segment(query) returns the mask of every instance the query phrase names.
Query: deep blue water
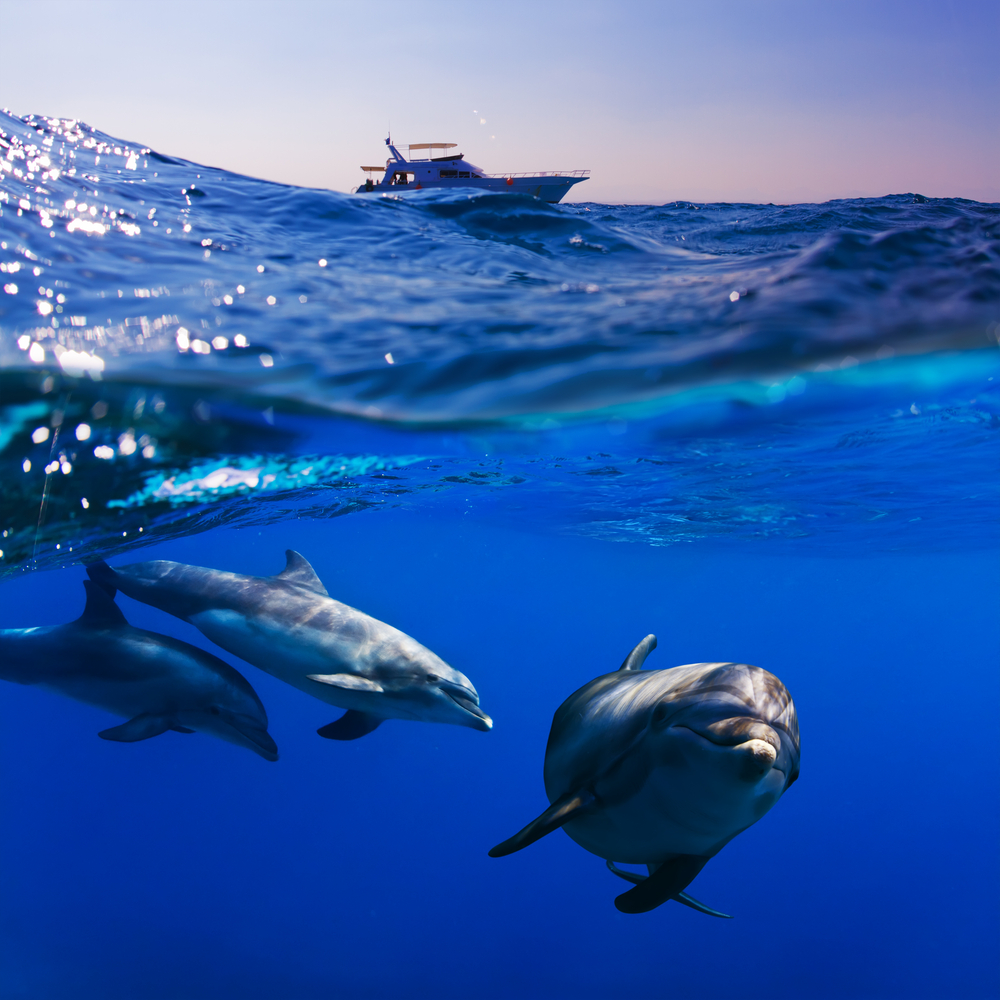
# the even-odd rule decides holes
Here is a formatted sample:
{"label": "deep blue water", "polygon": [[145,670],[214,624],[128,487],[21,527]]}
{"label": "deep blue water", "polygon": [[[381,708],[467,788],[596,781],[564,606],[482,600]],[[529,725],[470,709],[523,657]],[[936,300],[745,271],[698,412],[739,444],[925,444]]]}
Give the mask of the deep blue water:
{"label": "deep blue water", "polygon": [[[165,558],[262,575],[278,572],[289,546],[307,555],[333,596],[407,631],[473,679],[495,731],[391,721],[356,743],[329,743],[314,733],[338,713],[214,647],[183,622],[121,596],[129,621],[216,652],[246,675],[264,701],[282,758],[273,764],[202,734],[115,745],[96,738],[112,716],[32,687],[3,684],[0,705],[0,994],[11,998],[640,997],[984,998],[997,996],[998,868],[998,503],[1000,206],[910,194],[816,205],[550,206],[519,197],[427,192],[377,200],[285,187],[174,159],[73,122],[0,115],[0,364],[0,628],[60,624],[80,614],[84,561]],[[621,883],[560,831],[504,860],[485,853],[545,808],[541,760],[553,711],[576,687],[613,668],[648,631],[660,636],[650,669],[709,659],[754,662],[780,676],[797,702],[803,741],[802,776],[772,811],[713,858],[690,891],[736,918],[716,921],[672,903],[635,917],[614,910]]]}

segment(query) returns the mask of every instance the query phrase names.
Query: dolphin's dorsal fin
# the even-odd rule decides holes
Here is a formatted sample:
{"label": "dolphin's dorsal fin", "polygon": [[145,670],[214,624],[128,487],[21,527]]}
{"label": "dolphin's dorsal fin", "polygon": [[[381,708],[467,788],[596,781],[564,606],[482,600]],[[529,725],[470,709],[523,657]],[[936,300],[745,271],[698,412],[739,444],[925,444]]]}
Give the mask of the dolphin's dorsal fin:
{"label": "dolphin's dorsal fin", "polygon": [[657,640],[654,634],[649,634],[638,644],[632,650],[619,669],[619,671],[637,671],[641,669],[645,660],[650,652],[657,647]]}
{"label": "dolphin's dorsal fin", "polygon": [[83,584],[86,590],[87,599],[84,611],[77,621],[80,625],[98,628],[128,625],[127,620],[113,599],[102,586],[90,580],[85,580]]}
{"label": "dolphin's dorsal fin", "polygon": [[115,571],[104,560],[100,560],[95,563],[87,564],[85,568],[90,579],[101,585],[112,599],[116,596],[117,590],[115,583]]}
{"label": "dolphin's dorsal fin", "polygon": [[293,550],[286,550],[286,567],[275,578],[327,597],[329,594],[308,561],[299,553]]}

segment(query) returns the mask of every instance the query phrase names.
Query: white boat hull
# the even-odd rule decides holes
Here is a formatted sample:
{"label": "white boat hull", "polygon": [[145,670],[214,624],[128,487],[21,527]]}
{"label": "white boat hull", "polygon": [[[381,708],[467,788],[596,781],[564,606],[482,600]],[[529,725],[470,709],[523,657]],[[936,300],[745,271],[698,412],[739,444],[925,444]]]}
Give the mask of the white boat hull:
{"label": "white boat hull", "polygon": [[355,193],[372,194],[401,193],[407,191],[446,188],[484,190],[499,193],[529,195],[548,203],[559,203],[573,185],[587,179],[564,176],[511,178],[509,182],[503,178],[473,178],[457,180],[450,179],[415,181],[405,185],[396,185],[373,184],[369,190],[364,184],[357,188]]}

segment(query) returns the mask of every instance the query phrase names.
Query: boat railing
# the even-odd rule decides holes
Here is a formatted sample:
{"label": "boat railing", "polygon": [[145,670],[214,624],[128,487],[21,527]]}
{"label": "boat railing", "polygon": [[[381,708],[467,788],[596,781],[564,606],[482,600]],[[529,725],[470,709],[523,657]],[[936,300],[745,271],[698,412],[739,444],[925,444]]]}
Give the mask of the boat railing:
{"label": "boat railing", "polygon": [[497,178],[501,179],[512,178],[572,177],[589,177],[591,170],[555,171],[533,172],[498,173],[480,175],[486,178]]}

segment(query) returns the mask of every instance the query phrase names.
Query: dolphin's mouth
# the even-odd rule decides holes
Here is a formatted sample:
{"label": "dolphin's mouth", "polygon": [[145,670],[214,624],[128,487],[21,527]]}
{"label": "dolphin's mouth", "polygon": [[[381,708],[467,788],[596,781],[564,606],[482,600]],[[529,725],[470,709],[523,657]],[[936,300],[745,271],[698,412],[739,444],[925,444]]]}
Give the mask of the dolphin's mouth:
{"label": "dolphin's mouth", "polygon": [[741,761],[741,778],[754,783],[771,771],[780,773],[783,779],[788,780],[784,768],[778,765],[781,748],[780,736],[765,722],[747,717],[737,717],[701,726],[679,724],[671,728],[685,731],[711,745],[732,750],[736,760]]}
{"label": "dolphin's mouth", "polygon": [[777,732],[767,723],[756,718],[739,716],[699,725],[695,722],[681,723],[675,727],[686,729],[717,746],[724,747],[734,747],[755,740],[770,744],[778,755],[781,751],[781,739]]}
{"label": "dolphin's mouth", "polygon": [[492,719],[482,711],[478,704],[478,697],[472,692],[467,689],[457,685],[441,684],[440,689],[446,694],[464,711],[473,717],[476,721],[468,723],[474,728],[484,731],[491,731],[493,724]]}
{"label": "dolphin's mouth", "polygon": [[218,718],[219,723],[236,733],[246,742],[242,744],[267,760],[272,761],[278,761],[278,748],[273,738],[260,724],[257,720],[245,715],[222,713]]}

